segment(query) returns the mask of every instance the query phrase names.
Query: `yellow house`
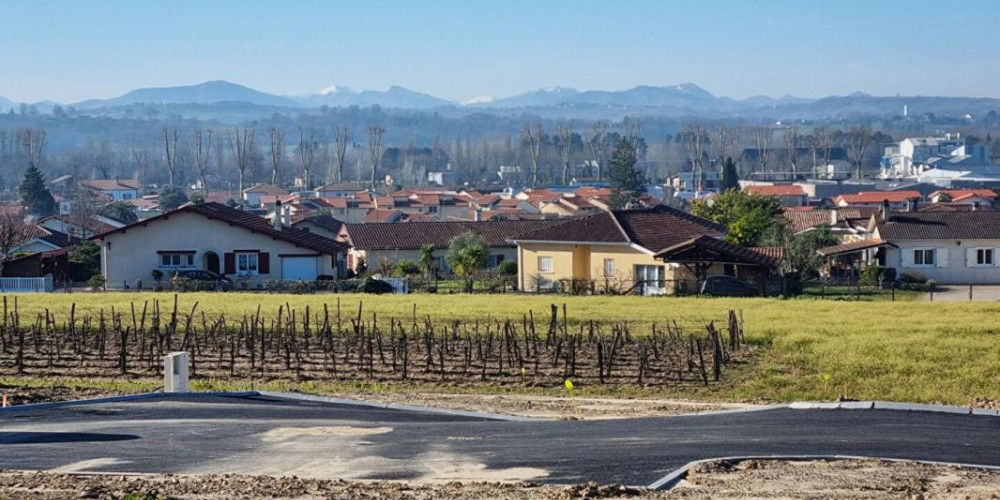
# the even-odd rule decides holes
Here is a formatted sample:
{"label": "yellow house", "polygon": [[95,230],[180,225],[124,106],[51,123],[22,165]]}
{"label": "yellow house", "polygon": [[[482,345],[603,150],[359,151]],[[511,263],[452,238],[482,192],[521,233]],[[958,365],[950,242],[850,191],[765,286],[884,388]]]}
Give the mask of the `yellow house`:
{"label": "yellow house", "polygon": [[[674,208],[661,205],[649,209],[612,211],[569,220],[522,234],[511,239],[517,246],[519,289],[526,291],[550,290],[556,287],[567,290],[571,287],[586,287],[595,291],[614,291],[619,293],[660,294],[688,291],[685,287],[696,286],[694,269],[683,264],[667,262],[655,257],[658,253],[704,236],[720,239],[726,234],[724,227]],[[711,272],[722,274],[724,265],[720,265]]]}

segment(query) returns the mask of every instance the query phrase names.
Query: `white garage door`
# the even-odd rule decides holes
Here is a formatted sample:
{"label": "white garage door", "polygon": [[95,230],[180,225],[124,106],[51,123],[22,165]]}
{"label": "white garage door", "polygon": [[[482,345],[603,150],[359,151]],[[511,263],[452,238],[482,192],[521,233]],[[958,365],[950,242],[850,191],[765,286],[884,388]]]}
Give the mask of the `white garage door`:
{"label": "white garage door", "polygon": [[281,257],[281,275],[283,280],[316,280],[317,276],[317,257]]}

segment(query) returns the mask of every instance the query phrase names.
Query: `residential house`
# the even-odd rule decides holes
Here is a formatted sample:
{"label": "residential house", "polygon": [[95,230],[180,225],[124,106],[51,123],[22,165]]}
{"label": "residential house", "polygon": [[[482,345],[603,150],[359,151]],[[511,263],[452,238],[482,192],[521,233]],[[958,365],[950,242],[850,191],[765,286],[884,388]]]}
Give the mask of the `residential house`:
{"label": "residential house", "polygon": [[[648,209],[607,211],[584,217],[560,220],[533,231],[523,233],[510,239],[517,244],[519,288],[526,291],[548,289],[558,285],[592,282],[599,288],[608,288],[628,283],[628,288],[638,283],[643,294],[660,294],[678,292],[681,283],[694,278],[695,273],[681,265],[668,263],[654,258],[658,253],[701,236],[709,236],[720,240],[726,232],[724,227],[674,208],[660,205]],[[724,270],[718,267],[708,272],[721,274]]]}
{"label": "residential house", "polygon": [[859,206],[880,207],[887,201],[892,209],[897,210],[905,208],[909,205],[912,200],[921,200],[923,197],[919,191],[911,190],[900,190],[898,191],[866,191],[855,194],[845,194],[839,195],[832,200],[834,205],[841,207],[854,207]]}
{"label": "residential house", "polygon": [[309,217],[304,218],[292,223],[292,227],[318,234],[331,239],[337,239],[344,224],[343,222],[333,217],[326,215],[314,215]]}
{"label": "residential house", "polygon": [[258,184],[248,188],[244,189],[242,193],[244,204],[251,207],[259,207],[263,205],[262,197],[270,196],[275,197],[285,197],[289,196],[289,192],[273,184]]}
{"label": "residential house", "polygon": [[317,187],[314,191],[316,198],[352,198],[362,193],[367,192],[367,188],[361,187],[356,184],[344,182],[336,182]]}
{"label": "residential house", "polygon": [[106,180],[85,180],[81,182],[83,186],[107,196],[112,201],[132,200],[138,198],[140,194],[141,185],[139,179],[108,179]]}
{"label": "residential house", "polygon": [[986,209],[992,208],[997,198],[997,193],[989,189],[948,189],[936,191],[930,194],[929,198],[932,203],[943,203],[969,205]]}
{"label": "residential house", "polygon": [[801,186],[795,185],[749,185],[742,188],[745,192],[761,196],[775,196],[781,199],[782,206],[787,207],[800,207],[808,205],[808,195]]}
{"label": "residential house", "polygon": [[880,210],[878,207],[863,207],[834,207],[826,209],[796,210],[785,210],[782,215],[786,222],[789,230],[794,234],[798,234],[823,228],[827,228],[833,236],[845,243],[866,238],[868,224],[872,215]]}
{"label": "residential house", "polygon": [[882,245],[884,249],[878,256],[879,263],[896,269],[899,275],[906,272],[917,273],[940,284],[1000,284],[1000,265],[998,261],[1000,245],[1000,211],[970,211],[966,212],[891,212],[878,214],[872,218],[870,243]]}
{"label": "residential house", "polygon": [[422,245],[429,244],[434,248],[435,267],[440,274],[451,274],[445,259],[452,238],[470,231],[483,237],[489,249],[489,267],[494,267],[505,261],[517,259],[516,245],[508,239],[523,233],[552,225],[556,221],[546,220],[501,220],[497,221],[470,221],[345,224],[341,232],[341,239],[349,243],[351,248],[348,258],[348,267],[354,271],[359,263],[362,259],[371,270],[383,257],[391,262],[402,260],[420,261]]}
{"label": "residential house", "polygon": [[170,212],[100,234],[94,238],[102,249],[102,273],[110,287],[129,287],[140,281],[149,284],[153,269],[159,270],[168,276],[176,270],[202,269],[227,275],[235,280],[256,284],[269,280],[314,280],[322,276],[337,276],[343,267],[346,245],[321,235],[287,226],[288,214],[275,213],[271,220],[218,203],[186,205]]}

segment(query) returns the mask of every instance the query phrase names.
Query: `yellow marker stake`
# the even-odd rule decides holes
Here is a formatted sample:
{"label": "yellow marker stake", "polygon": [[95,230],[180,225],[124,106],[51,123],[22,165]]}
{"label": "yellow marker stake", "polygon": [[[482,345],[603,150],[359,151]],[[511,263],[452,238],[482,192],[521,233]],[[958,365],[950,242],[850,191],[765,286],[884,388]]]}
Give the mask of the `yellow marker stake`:
{"label": "yellow marker stake", "polygon": [[520,371],[521,373],[522,381],[522,385],[524,394],[527,394],[526,379],[526,371],[524,367],[521,367]]}
{"label": "yellow marker stake", "polygon": [[567,379],[564,384],[568,391],[570,396],[573,407],[574,415],[575,419],[579,420],[578,410],[573,391],[574,386],[571,380]]}

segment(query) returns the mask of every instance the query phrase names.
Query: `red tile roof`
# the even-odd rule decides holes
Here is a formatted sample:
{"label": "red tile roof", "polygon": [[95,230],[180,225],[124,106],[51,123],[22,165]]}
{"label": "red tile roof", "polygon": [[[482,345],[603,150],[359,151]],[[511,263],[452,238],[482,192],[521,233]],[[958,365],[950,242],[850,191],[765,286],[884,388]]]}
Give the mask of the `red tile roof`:
{"label": "red tile roof", "polygon": [[800,185],[752,185],[742,188],[745,192],[762,196],[806,196],[807,194]]}
{"label": "red tile roof", "polygon": [[955,202],[974,197],[978,197],[992,200],[997,198],[997,193],[988,189],[950,189],[946,190],[939,190],[931,193],[930,197],[934,197],[943,194],[947,194],[951,197],[951,201]]}
{"label": "red tile roof", "polygon": [[891,203],[900,203],[912,199],[921,199],[923,195],[918,191],[903,190],[901,191],[868,191],[855,194],[849,194],[839,195],[835,200],[841,200],[849,204],[860,203],[881,203],[887,200]]}
{"label": "red tile roof", "polygon": [[95,180],[86,180],[82,181],[83,185],[90,188],[103,191],[114,190],[139,190],[141,185],[139,179],[99,179]]}
{"label": "red tile roof", "polygon": [[258,184],[246,189],[245,188],[244,193],[256,193],[275,196],[285,196],[290,193],[284,189],[272,184]]}

